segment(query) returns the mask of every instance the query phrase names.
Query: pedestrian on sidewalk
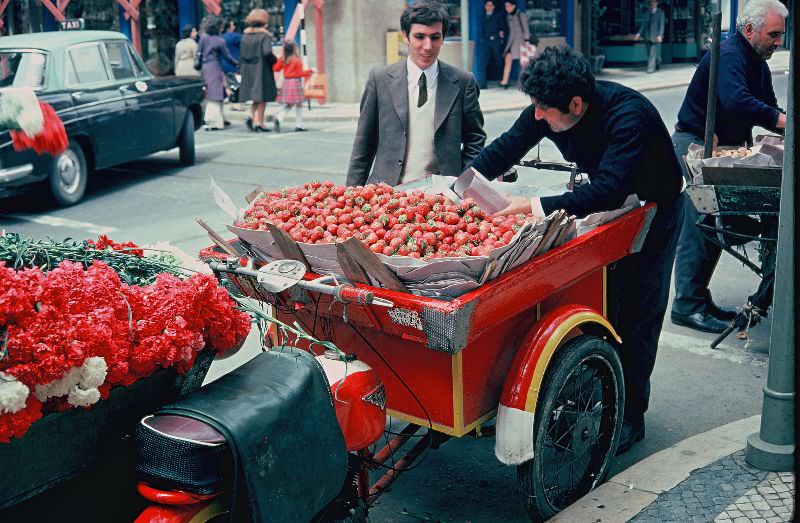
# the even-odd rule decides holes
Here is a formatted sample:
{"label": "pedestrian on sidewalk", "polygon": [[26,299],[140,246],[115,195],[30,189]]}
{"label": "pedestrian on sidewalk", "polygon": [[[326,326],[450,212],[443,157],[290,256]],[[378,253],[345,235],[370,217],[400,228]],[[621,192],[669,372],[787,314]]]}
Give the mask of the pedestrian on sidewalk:
{"label": "pedestrian on sidewalk", "polygon": [[303,85],[303,79],[311,77],[312,71],[304,68],[302,60],[297,54],[297,49],[294,42],[284,42],[282,55],[273,66],[273,72],[283,71],[283,83],[276,100],[279,103],[283,104],[283,108],[276,117],[274,124],[276,132],[281,132],[281,124],[283,120],[293,108],[295,112],[295,132],[307,131],[302,126],[302,115],[304,98]]}
{"label": "pedestrian on sidewalk", "polygon": [[240,56],[242,80],[240,88],[240,102],[252,100],[251,116],[246,119],[246,125],[253,132],[267,132],[271,130],[264,125],[264,116],[267,103],[274,101],[278,95],[272,66],[278,61],[272,51],[273,35],[266,29],[269,19],[268,11],[261,9],[253,9],[246,18],[247,27],[242,38]]}
{"label": "pedestrian on sidewalk", "polygon": [[197,31],[195,27],[190,24],[186,24],[182,31],[182,39],[176,44],[174,64],[175,76],[194,77],[199,77],[201,72],[194,68],[198,45],[196,40],[197,36]]}
{"label": "pedestrian on sidewalk", "polygon": [[219,16],[209,15],[204,22],[205,34],[201,37],[198,47],[198,52],[201,58],[201,69],[206,88],[205,130],[223,130],[226,123],[224,119],[223,108],[223,102],[225,98],[225,81],[221,63],[222,56],[235,63],[236,62],[230,54],[224,40],[220,35],[225,21]]}
{"label": "pedestrian on sidewalk", "polygon": [[438,2],[418,1],[406,7],[401,16],[400,23],[403,40],[408,45],[409,57],[405,60],[371,71],[361,100],[360,115],[348,171],[346,184],[352,186],[383,182],[393,186],[432,174],[457,177],[483,147],[486,137],[483,127],[483,116],[478,102],[479,88],[472,74],[437,60],[450,22],[446,8]]}
{"label": "pedestrian on sidewalk", "polygon": [[661,59],[660,50],[664,35],[665,21],[665,14],[663,10],[658,7],[658,0],[650,0],[649,4],[649,8],[645,13],[638,31],[635,36],[637,40],[643,38],[645,43],[648,58],[647,73],[652,73],[660,68]]}
{"label": "pedestrian on sidewalk", "polygon": [[521,48],[529,41],[530,37],[528,19],[525,13],[521,12],[518,8],[516,0],[505,0],[505,9],[507,13],[507,22],[509,34],[503,53],[504,57],[504,66],[502,79],[500,85],[507,90],[510,81],[512,69],[515,65],[519,69],[519,62],[521,54]]}
{"label": "pedestrian on sidewalk", "polygon": [[532,213],[543,218],[557,209],[564,209],[571,215],[582,217],[592,213],[620,208],[629,195],[635,194],[637,199],[657,203],[657,211],[639,252],[620,260],[608,273],[609,318],[622,340],[619,352],[625,379],[625,406],[618,454],[625,452],[645,436],[644,414],[648,408],[650,391],[649,381],[655,363],[659,337],[668,300],[670,279],[677,241],[683,217],[685,196],[681,191],[681,173],[668,131],[652,103],[640,93],[616,83],[594,80],[589,61],[569,47],[548,47],[525,68],[521,81],[522,91],[530,97],[532,104],[523,111],[512,127],[488,146],[476,157],[471,166],[492,180],[504,174],[545,137],[553,142],[567,161],[576,163],[580,171],[589,173],[590,182],[558,196],[528,198],[510,195],[511,204],[498,214]]}
{"label": "pedestrian on sidewalk", "polygon": [[504,13],[497,11],[494,0],[486,0],[484,4],[485,14],[481,21],[480,42],[482,48],[479,54],[481,61],[480,67],[482,75],[482,89],[487,87],[487,82],[501,80],[503,67],[503,58],[502,53],[508,31],[507,18]]}
{"label": "pedestrian on sidewalk", "polygon": [[[238,62],[240,58],[240,50],[242,35],[240,31],[240,24],[236,21],[232,20],[228,20],[226,30],[222,36],[226,43],[232,57]],[[238,83],[235,76],[239,69],[238,65],[228,60],[223,55],[222,60],[222,66],[226,79],[226,91],[230,100],[231,97],[232,87]],[[241,104],[237,101],[232,104],[232,109],[238,111],[242,111]]]}
{"label": "pedestrian on sidewalk", "polygon": [[[786,113],[778,107],[772,83],[772,75],[767,62],[781,43],[789,10],[777,0],[750,0],[738,15],[736,34],[720,43],[718,95],[714,136],[720,146],[733,146],[752,145],[752,129],[756,125],[779,132],[786,127]],[[720,333],[727,327],[726,322],[735,318],[735,311],[719,308],[713,301],[708,287],[722,250],[708,240],[696,225],[699,215],[691,202],[687,199],[686,217],[678,244],[675,268],[675,292],[670,319],[675,324],[705,332]],[[673,144],[687,183],[692,183],[683,159],[691,144],[704,145],[710,57],[707,53],[700,62],[694,74],[679,112],[673,136]]]}

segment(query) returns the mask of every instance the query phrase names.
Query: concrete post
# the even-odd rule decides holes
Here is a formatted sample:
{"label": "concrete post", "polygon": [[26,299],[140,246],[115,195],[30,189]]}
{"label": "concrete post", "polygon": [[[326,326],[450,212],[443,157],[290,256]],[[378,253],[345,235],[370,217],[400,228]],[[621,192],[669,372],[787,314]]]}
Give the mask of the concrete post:
{"label": "concrete post", "polygon": [[[328,85],[328,100],[334,102],[359,102],[371,68],[386,65],[385,33],[389,30],[400,31],[400,15],[407,4],[407,0],[338,0],[326,2],[324,7],[325,15],[323,21],[325,40],[324,45],[325,63]],[[317,20],[311,17],[305,21],[309,48],[315,48],[317,31],[311,29]],[[315,65],[316,57],[310,57],[311,66]]]}
{"label": "concrete post", "polygon": [[469,57],[470,53],[469,40],[469,0],[461,0],[460,5],[461,18],[460,19],[461,41],[461,61],[463,69],[469,71]]}
{"label": "concrete post", "polygon": [[[775,284],[776,292],[773,301],[773,313],[767,381],[763,389],[764,393],[760,431],[749,436],[745,453],[747,462],[760,469],[774,471],[794,471],[795,434],[794,391],[795,352],[795,257],[794,250],[795,174],[796,100],[796,57],[797,37],[791,44],[788,94],[787,121],[781,191]],[[797,10],[795,2],[793,9],[795,16]]]}

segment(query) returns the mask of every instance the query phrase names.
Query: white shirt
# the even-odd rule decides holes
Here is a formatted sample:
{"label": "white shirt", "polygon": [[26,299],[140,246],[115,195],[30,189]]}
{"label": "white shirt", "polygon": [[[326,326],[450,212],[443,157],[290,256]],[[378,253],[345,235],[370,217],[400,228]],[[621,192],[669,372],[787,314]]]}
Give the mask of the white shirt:
{"label": "white shirt", "polygon": [[[437,61],[423,71],[408,58],[407,63],[408,97],[409,101],[408,114],[408,135],[404,165],[399,182],[404,183],[418,179],[428,174],[438,174],[434,145],[435,131],[434,127],[435,111],[435,102],[439,67]],[[426,75],[427,102],[421,107],[417,107],[419,96],[419,81],[422,74]]]}

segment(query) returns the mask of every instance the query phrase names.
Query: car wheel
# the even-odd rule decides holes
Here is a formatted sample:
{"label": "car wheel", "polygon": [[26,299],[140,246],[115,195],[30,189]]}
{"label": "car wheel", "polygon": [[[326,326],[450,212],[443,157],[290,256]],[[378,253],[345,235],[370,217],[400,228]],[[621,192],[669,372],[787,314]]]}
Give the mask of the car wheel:
{"label": "car wheel", "polygon": [[573,503],[605,480],[613,459],[621,430],[624,395],[624,383],[620,361],[615,349],[604,339],[587,335],[581,335],[571,340],[557,352],[553,362],[549,365],[538,403],[534,425],[534,458],[518,467],[518,483],[523,502],[532,521],[539,522],[549,518]]}
{"label": "car wheel", "polygon": [[191,111],[188,111],[185,118],[179,139],[179,153],[180,163],[187,166],[194,165],[196,160],[195,145],[195,134],[194,117]]}
{"label": "car wheel", "polygon": [[59,205],[66,206],[72,205],[80,201],[85,193],[88,176],[88,170],[85,156],[81,147],[77,142],[70,140],[67,149],[53,160],[49,180],[50,191],[53,198]]}

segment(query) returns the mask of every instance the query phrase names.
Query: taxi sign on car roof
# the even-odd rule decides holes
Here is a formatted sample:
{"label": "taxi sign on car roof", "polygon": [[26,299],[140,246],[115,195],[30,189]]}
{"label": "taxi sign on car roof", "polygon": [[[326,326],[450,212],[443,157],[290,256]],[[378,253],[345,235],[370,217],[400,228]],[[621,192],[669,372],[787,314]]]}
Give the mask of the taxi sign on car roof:
{"label": "taxi sign on car roof", "polygon": [[75,19],[67,19],[60,21],[60,29],[65,31],[72,30],[83,30],[85,27],[85,22],[83,18],[79,18]]}

